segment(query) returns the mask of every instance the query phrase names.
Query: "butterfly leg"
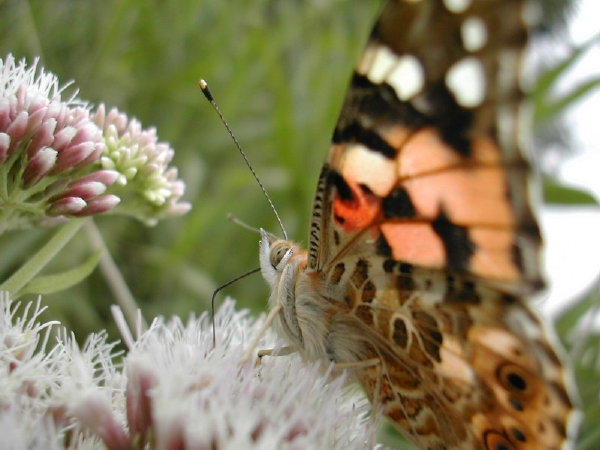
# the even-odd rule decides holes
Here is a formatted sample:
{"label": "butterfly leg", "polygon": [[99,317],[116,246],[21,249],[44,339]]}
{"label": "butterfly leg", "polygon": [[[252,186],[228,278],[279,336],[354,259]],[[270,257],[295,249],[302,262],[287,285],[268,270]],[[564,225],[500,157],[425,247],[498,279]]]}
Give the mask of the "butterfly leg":
{"label": "butterfly leg", "polygon": [[373,358],[365,360],[356,362],[344,363],[335,363],[333,370],[339,371],[344,370],[359,370],[371,367],[375,367],[379,366],[381,362],[379,358]]}
{"label": "butterfly leg", "polygon": [[259,360],[264,356],[284,356],[289,355],[298,351],[297,346],[283,346],[278,348],[258,350],[258,356]]}
{"label": "butterfly leg", "polygon": [[260,339],[264,335],[266,331],[282,308],[281,303],[277,303],[270,311],[268,315],[257,334],[253,338],[248,347],[244,353],[240,362],[242,365],[245,364],[253,353]]}
{"label": "butterfly leg", "polygon": [[258,351],[257,358],[255,364],[258,367],[262,362],[262,358],[265,356],[271,356],[275,357],[282,356],[286,356],[294,353],[298,351],[298,348],[294,346],[285,346],[269,349],[263,349]]}

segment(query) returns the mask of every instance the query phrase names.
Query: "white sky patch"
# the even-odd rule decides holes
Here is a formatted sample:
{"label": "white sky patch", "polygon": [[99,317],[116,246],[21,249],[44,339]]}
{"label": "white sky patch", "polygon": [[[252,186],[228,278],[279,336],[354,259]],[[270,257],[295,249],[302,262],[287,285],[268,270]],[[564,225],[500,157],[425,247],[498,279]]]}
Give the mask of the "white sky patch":
{"label": "white sky patch", "polygon": [[418,59],[411,55],[405,55],[400,57],[397,64],[387,78],[387,82],[393,87],[400,99],[404,101],[410,99],[420,92],[424,84],[424,71],[422,66]]}
{"label": "white sky patch", "polygon": [[[548,313],[554,317],[573,304],[573,300],[590,289],[600,274],[600,207],[590,205],[569,207],[547,207],[543,209],[540,218],[545,237],[547,278],[549,283],[549,290],[541,306]],[[595,195],[596,199],[600,199],[600,128],[598,124],[598,105],[600,105],[600,88],[589,94],[565,111],[564,122],[570,133],[576,148],[573,157],[561,161],[558,172],[559,178],[564,183],[581,188]],[[600,2],[596,0],[579,0],[577,8],[569,23],[569,34],[571,39],[564,39],[568,45],[584,43],[599,33]],[[559,88],[563,94],[580,82],[600,75],[600,47],[596,44],[589,49],[561,82]],[[596,318],[595,329],[600,329],[600,320]]]}
{"label": "white sky patch", "polygon": [[461,36],[464,48],[468,51],[473,52],[477,51],[484,47],[487,41],[488,36],[487,33],[487,28],[485,23],[481,18],[473,16],[464,20],[461,26]]}
{"label": "white sky patch", "polygon": [[544,232],[545,256],[544,260],[549,288],[547,293],[543,296],[542,309],[550,316],[555,317],[568,306],[572,305],[574,300],[587,291],[600,274],[600,210],[595,207],[567,207],[549,206],[543,208],[540,215],[540,221]]}
{"label": "white sky patch", "polygon": [[456,63],[449,69],[446,75],[446,84],[455,97],[458,103],[464,107],[475,107],[481,104],[485,96],[485,75],[480,62],[476,57],[467,57]]}
{"label": "white sky patch", "polygon": [[465,11],[471,4],[471,0],[444,0],[444,3],[446,7],[450,12],[455,13],[461,13]]}

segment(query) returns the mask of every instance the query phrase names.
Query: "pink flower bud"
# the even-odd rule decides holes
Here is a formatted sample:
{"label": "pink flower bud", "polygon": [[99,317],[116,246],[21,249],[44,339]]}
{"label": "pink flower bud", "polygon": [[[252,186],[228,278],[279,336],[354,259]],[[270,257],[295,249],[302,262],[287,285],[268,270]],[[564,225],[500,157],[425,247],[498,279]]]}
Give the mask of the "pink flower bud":
{"label": "pink flower bud", "polygon": [[179,216],[183,215],[187,213],[191,210],[192,206],[191,203],[187,202],[183,202],[179,203],[176,203],[168,207],[168,215],[173,216]]}
{"label": "pink flower bud", "polygon": [[41,108],[32,113],[30,109],[29,113],[29,117],[25,134],[30,135],[35,132],[42,122],[46,114],[46,108]]}
{"label": "pink flower bud", "polygon": [[96,181],[89,181],[87,182],[80,182],[69,187],[60,197],[79,197],[87,201],[91,198],[95,197],[102,194],[106,191],[106,185],[100,182]]}
{"label": "pink flower bud", "polygon": [[29,107],[27,108],[30,113],[31,114],[37,112],[37,111],[43,109],[47,114],[48,106],[50,103],[50,99],[40,96],[33,98],[30,102]]}
{"label": "pink flower bud", "polygon": [[[76,128],[68,126],[59,130],[54,136],[53,147],[59,150],[70,143],[76,133]],[[59,119],[56,119],[58,124],[60,124]]]}
{"label": "pink flower bud", "polygon": [[52,145],[54,140],[54,133],[56,126],[56,120],[52,118],[44,121],[34,135],[28,147],[28,156],[31,158],[40,148]]}
{"label": "pink flower bud", "polygon": [[53,202],[47,210],[48,215],[74,215],[82,210],[86,207],[87,203],[82,199],[78,197],[65,197]]}
{"label": "pink flower bud", "polygon": [[119,176],[119,172],[112,170],[99,170],[92,173],[81,178],[69,186],[75,186],[80,183],[84,183],[93,181],[97,181],[103,183],[106,187],[110,186],[117,180]]}
{"label": "pink flower bud", "polygon": [[10,112],[10,106],[8,100],[3,98],[4,99],[0,99],[0,130],[6,131],[6,130],[9,125],[11,121]]}
{"label": "pink flower bud", "polygon": [[79,419],[79,421],[100,437],[108,449],[113,450],[131,450],[133,447],[126,433],[113,414],[112,407],[106,398],[96,394],[91,394],[79,402],[79,403],[73,410],[74,415]]}
{"label": "pink flower bud", "polygon": [[132,364],[126,389],[126,407],[128,422],[130,428],[130,432],[134,435],[146,436],[150,432],[152,425],[152,399],[150,395],[150,390],[156,386],[156,378],[151,371],[139,364]]}
{"label": "pink flower bud", "polygon": [[55,168],[52,171],[52,175],[57,174],[73,168],[78,164],[85,160],[95,149],[94,143],[90,142],[85,142],[64,149],[59,151],[58,158]]}
{"label": "pink flower bud", "polygon": [[102,142],[95,143],[93,151],[84,159],[75,165],[77,168],[85,166],[94,162],[98,160],[101,156],[104,150],[105,146]]}
{"label": "pink flower bud", "polygon": [[88,202],[86,207],[80,211],[72,215],[78,216],[87,216],[99,214],[110,210],[119,204],[121,200],[118,196],[109,194],[93,198]]}
{"label": "pink flower bud", "polygon": [[34,157],[28,162],[23,175],[24,181],[24,185],[28,187],[36,183],[54,167],[57,159],[57,152],[53,149],[49,147],[45,147],[38,151]]}
{"label": "pink flower bud", "polygon": [[5,133],[0,132],[0,163],[3,163],[6,159],[8,155],[8,148],[9,150],[11,140],[9,135]]}
{"label": "pink flower bud", "polygon": [[77,131],[70,144],[79,144],[83,142],[90,141],[95,141],[98,136],[100,136],[100,131],[94,123],[90,122],[84,125],[79,127]]}
{"label": "pink flower bud", "polygon": [[25,134],[27,126],[29,115],[26,111],[21,111],[7,128],[7,132],[11,137],[11,144],[9,152],[9,156],[17,148]]}

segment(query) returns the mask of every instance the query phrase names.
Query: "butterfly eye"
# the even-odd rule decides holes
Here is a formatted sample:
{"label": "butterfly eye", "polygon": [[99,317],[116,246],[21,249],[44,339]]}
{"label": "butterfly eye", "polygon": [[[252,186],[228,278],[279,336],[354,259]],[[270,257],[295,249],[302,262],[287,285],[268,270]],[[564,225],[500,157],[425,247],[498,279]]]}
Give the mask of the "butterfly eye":
{"label": "butterfly eye", "polygon": [[285,245],[280,245],[272,249],[270,257],[270,261],[273,268],[279,271],[283,265],[287,262],[293,253],[293,248],[287,244],[283,244]]}

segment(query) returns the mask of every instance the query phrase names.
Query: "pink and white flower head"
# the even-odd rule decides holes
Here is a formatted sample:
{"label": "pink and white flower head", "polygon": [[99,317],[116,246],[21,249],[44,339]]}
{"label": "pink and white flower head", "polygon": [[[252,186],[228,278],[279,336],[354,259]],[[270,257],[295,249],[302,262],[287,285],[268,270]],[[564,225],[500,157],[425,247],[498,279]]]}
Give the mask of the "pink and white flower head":
{"label": "pink and white flower head", "polygon": [[132,215],[151,224],[159,218],[183,214],[190,209],[190,204],[179,202],[184,190],[184,183],[177,178],[177,169],[168,165],[173,156],[173,150],[166,144],[157,142],[155,129],[143,130],[139,122],[113,110],[106,116],[103,104],[91,115],[89,105],[77,97],[77,91],[67,96],[64,91],[70,84],[60,86],[57,76],[38,67],[38,59],[29,65],[23,59],[17,63],[12,55],[0,60],[0,233],[7,230],[57,222],[56,218],[89,216],[111,211]]}
{"label": "pink and white flower head", "polygon": [[[90,201],[99,202],[98,196],[78,197],[76,201],[65,202],[64,197],[74,197],[66,192],[83,177],[97,171],[99,167],[94,164],[100,158],[105,146],[101,130],[92,122],[87,104],[76,97],[76,93],[65,95],[66,85],[61,87],[56,76],[39,68],[37,58],[30,66],[23,60],[17,63],[11,54],[0,60],[0,184],[0,204],[2,211],[0,231],[40,224],[57,215],[76,216],[96,214],[100,209],[89,205]],[[104,200],[106,210],[118,203],[112,198]],[[102,181],[109,183],[113,180],[105,176]]]}

